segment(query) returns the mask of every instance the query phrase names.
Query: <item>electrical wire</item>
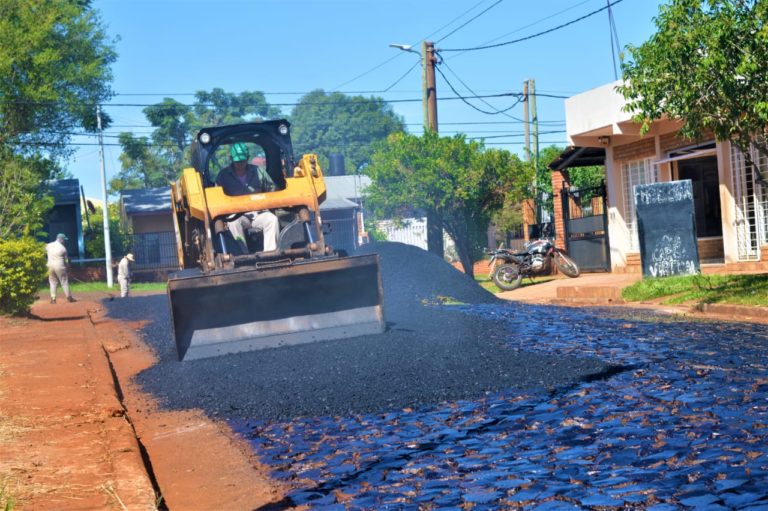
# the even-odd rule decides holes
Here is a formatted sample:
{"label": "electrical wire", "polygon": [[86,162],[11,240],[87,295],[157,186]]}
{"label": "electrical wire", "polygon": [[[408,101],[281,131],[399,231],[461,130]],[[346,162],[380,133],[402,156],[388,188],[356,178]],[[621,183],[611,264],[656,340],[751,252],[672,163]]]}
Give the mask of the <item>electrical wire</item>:
{"label": "electrical wire", "polygon": [[466,10],[461,14],[457,16],[450,21],[431,33],[426,36],[421,40],[429,40],[433,36],[449,26],[460,19],[486,1],[487,0],[481,0]]}
{"label": "electrical wire", "polygon": [[608,12],[609,26],[611,45],[611,55],[613,63],[615,81],[619,79],[617,64],[616,59],[617,55],[621,60],[620,52],[620,48],[615,20],[610,4],[610,0],[605,0],[608,4]]}
{"label": "electrical wire", "polygon": [[[339,106],[344,105],[349,106],[349,102],[341,102],[332,101],[328,102],[275,103],[269,105],[271,106],[289,107],[302,106]],[[163,105],[156,103],[98,103],[103,108],[107,108],[128,107],[133,108],[158,106]],[[476,99],[485,98],[496,98],[510,96],[519,96],[523,92],[505,92],[501,93],[480,95],[473,94],[472,98]],[[50,106],[58,106],[60,102],[12,101],[6,103],[21,105]],[[391,104],[398,103],[407,103],[422,102],[423,98],[401,99],[388,99],[378,98],[383,103]],[[177,103],[172,106],[178,106],[191,108],[198,107],[215,107],[219,105],[211,103]],[[566,99],[570,96],[541,93],[529,94],[529,95],[543,98],[562,99]],[[467,97],[457,93],[456,97],[442,97],[440,101],[462,100]],[[90,106],[96,106],[96,103],[84,102],[68,103]],[[251,106],[261,106],[260,102],[259,104],[245,104],[239,105],[244,107]]]}
{"label": "electrical wire", "polygon": [[523,94],[516,95],[518,99],[509,107],[503,110],[497,110],[493,112],[487,111],[480,108],[467,101],[467,98],[460,95],[449,80],[447,78],[440,68],[436,66],[435,68],[443,78],[449,86],[454,93],[466,104],[472,108],[482,113],[490,115],[494,115],[501,114],[513,108],[519,104],[523,99]]}
{"label": "electrical wire", "polygon": [[[496,113],[491,115],[502,114],[513,119],[524,123],[525,121],[506,113],[510,109],[518,104],[525,97],[520,97],[516,103],[509,108],[503,111],[499,110],[488,102],[483,99],[481,99],[482,102],[491,108],[493,108]],[[476,94],[444,61],[441,61],[441,65],[445,66],[472,94]],[[448,81],[445,77],[441,71],[440,73],[448,83]],[[449,86],[453,89],[453,88],[449,82]]]}
{"label": "electrical wire", "polygon": [[[336,91],[342,87],[359,79],[382,67],[402,55],[402,52],[392,57],[347,81],[331,89],[331,91]],[[428,40],[433,35],[439,32],[467,14],[483,3],[486,0],[481,0],[470,8],[437,30],[423,38],[420,40]],[[503,0],[498,0],[496,3],[484,11],[480,13],[480,15],[501,2]],[[454,33],[457,29],[456,29],[441,39],[444,39]],[[458,28],[459,29],[475,19],[477,16]],[[382,91],[370,91],[374,93]],[[406,74],[406,75],[410,72],[410,68]]]}
{"label": "electrical wire", "polygon": [[496,2],[467,21],[444,36],[434,43],[438,43],[444,40],[452,35],[461,29],[465,27],[478,18],[502,2],[504,0],[497,0]]}
{"label": "electrical wire", "polygon": [[613,0],[612,4],[610,0],[609,1],[608,5],[593,11],[585,15],[549,29],[524,37],[513,40],[495,44],[465,48],[440,49],[441,52],[466,52],[491,49],[518,43],[525,41],[551,33],[571,25],[595,15],[623,1],[624,0]]}
{"label": "electrical wire", "polygon": [[[489,44],[504,38],[515,33],[517,33],[548,20],[558,16],[566,12],[576,8],[584,4],[588,3],[593,0],[585,0],[557,12],[539,19],[535,21],[487,41],[481,44],[484,45]],[[458,53],[451,56],[451,59],[461,55],[464,53]]]}
{"label": "electrical wire", "polygon": [[410,74],[413,69],[421,64],[421,62],[417,61],[412,67],[407,70],[404,74],[388,87],[385,89],[380,92],[387,92],[401,81],[408,75]]}

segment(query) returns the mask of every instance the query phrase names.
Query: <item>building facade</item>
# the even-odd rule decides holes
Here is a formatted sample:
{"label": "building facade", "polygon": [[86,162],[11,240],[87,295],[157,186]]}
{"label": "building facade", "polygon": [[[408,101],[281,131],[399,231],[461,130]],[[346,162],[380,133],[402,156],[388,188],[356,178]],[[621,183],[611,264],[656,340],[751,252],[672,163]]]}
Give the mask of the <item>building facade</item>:
{"label": "building facade", "polygon": [[[698,251],[701,265],[723,266],[728,271],[768,271],[768,187],[760,183],[758,174],[768,175],[768,160],[753,149],[751,155],[758,168],[758,172],[750,166],[741,151],[728,141],[718,141],[711,137],[694,140],[683,139],[679,134],[681,123],[675,120],[664,119],[653,123],[648,133],[641,135],[640,125],[632,121],[630,113],[624,111],[626,101],[615,89],[619,82],[614,82],[569,98],[565,101],[567,133],[572,153],[581,148],[604,150],[607,230],[611,272],[640,272],[640,254],[634,192],[634,186],[660,182],[691,180]],[[554,168],[552,175],[553,187],[556,196],[563,187],[568,188],[568,164]],[[557,222],[564,231],[562,204],[556,210]]]}

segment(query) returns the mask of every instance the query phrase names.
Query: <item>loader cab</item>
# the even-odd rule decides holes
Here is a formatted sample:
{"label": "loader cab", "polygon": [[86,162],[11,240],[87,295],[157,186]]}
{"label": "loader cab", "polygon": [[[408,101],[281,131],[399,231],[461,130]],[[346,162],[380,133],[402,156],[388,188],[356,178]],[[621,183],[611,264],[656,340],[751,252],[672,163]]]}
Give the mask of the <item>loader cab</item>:
{"label": "loader cab", "polygon": [[272,180],[277,190],[283,190],[286,185],[285,179],[295,164],[290,136],[290,123],[285,120],[277,120],[204,128],[199,131],[191,147],[191,164],[201,175],[205,187],[213,186],[220,171],[230,165],[229,147],[235,143],[245,143],[249,150],[249,164],[257,166]]}

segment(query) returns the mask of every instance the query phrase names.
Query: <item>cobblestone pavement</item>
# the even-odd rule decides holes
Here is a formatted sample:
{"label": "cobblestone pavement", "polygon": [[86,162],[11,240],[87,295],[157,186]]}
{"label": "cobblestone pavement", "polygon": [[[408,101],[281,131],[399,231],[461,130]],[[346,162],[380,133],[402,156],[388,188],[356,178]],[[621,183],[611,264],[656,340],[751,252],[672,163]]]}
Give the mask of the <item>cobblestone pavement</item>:
{"label": "cobblestone pavement", "polygon": [[542,389],[524,394],[510,391],[490,394],[479,400],[447,403],[429,408],[359,416],[310,418],[281,423],[233,422],[233,426],[248,438],[263,461],[271,465],[275,476],[291,481],[296,487],[283,506],[306,505],[313,509],[342,510],[370,509],[447,510],[529,509],[538,511],[568,509],[645,509],[656,511],[679,509],[768,509],[768,333],[764,325],[686,321],[625,309],[575,309],[514,304],[457,306],[463,313],[497,319],[514,349],[597,357],[615,365],[615,371],[604,378],[565,388]]}

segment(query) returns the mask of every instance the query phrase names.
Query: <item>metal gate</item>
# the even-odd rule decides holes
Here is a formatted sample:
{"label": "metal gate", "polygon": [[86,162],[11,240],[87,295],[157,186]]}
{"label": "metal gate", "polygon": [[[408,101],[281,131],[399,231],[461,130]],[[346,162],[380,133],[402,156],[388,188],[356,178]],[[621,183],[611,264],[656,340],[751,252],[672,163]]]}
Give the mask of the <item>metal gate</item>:
{"label": "metal gate", "polygon": [[609,272],[611,268],[606,200],[606,188],[604,184],[598,187],[575,190],[561,189],[561,199],[564,221],[564,235],[567,252],[574,260],[582,271],[593,272]]}

